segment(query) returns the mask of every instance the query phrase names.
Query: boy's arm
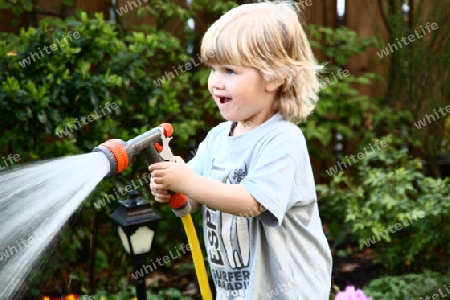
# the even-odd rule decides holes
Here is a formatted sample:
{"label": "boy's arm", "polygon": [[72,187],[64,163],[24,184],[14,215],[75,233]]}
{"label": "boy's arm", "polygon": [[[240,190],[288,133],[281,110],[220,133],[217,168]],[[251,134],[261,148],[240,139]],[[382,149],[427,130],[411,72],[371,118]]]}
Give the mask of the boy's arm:
{"label": "boy's arm", "polygon": [[256,201],[243,185],[239,184],[226,184],[200,176],[194,173],[190,178],[189,183],[184,185],[182,193],[183,193],[192,201],[197,205],[201,204],[206,205],[211,208],[219,210],[226,213],[237,215],[250,214],[254,217],[259,216],[263,211],[260,203]]}
{"label": "boy's arm", "polygon": [[[194,200],[190,198],[188,198],[189,203],[191,206],[191,213],[195,213],[200,208],[201,204]],[[186,164],[183,158],[179,156],[175,156],[175,162],[179,163]]]}
{"label": "boy's arm", "polygon": [[180,163],[164,162],[152,164],[149,168],[154,178],[153,190],[170,190],[174,192],[181,193],[187,196],[192,206],[192,213],[198,209],[200,204],[206,205],[211,208],[219,210],[226,213],[237,215],[250,214],[254,217],[258,216],[263,212],[261,204],[257,201],[254,198],[242,184],[228,184],[206,178],[195,173],[188,165]]}
{"label": "boy's arm", "polygon": [[191,213],[195,213],[200,207],[200,203],[199,203],[196,201],[190,198],[188,198],[188,200],[190,204],[192,209],[191,208]]}

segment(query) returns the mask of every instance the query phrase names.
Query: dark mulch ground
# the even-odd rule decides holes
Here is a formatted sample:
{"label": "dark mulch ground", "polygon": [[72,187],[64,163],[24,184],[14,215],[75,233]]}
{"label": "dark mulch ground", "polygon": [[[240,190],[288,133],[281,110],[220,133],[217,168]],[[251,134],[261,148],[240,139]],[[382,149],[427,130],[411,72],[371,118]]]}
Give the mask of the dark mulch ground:
{"label": "dark mulch ground", "polygon": [[[346,286],[352,285],[356,287],[361,288],[372,280],[379,276],[380,268],[372,263],[372,259],[356,255],[352,257],[343,258],[339,257],[333,257],[333,271],[332,278],[334,290],[344,290]],[[148,290],[152,290],[156,295],[161,290],[165,290],[172,287],[176,288],[184,295],[193,297],[193,299],[202,300],[195,275],[195,273],[191,270],[178,271],[177,269],[181,267],[182,263],[179,264],[174,264],[172,268],[157,270],[147,276],[147,280]],[[61,287],[56,290],[54,289],[47,291],[46,295],[51,295],[55,297],[60,297],[62,291],[67,291],[67,288]],[[80,293],[79,284],[72,282],[72,293]],[[210,281],[210,286],[213,290],[214,295],[214,284]],[[158,283],[158,287],[151,288],[156,283]]]}
{"label": "dark mulch ground", "polygon": [[334,258],[333,277],[333,282],[340,290],[344,290],[346,286],[352,285],[358,288],[361,288],[366,285],[371,281],[379,277],[380,270],[381,270],[380,266],[374,265],[372,259],[368,258],[360,257],[353,257],[341,258],[337,257]]}
{"label": "dark mulch ground", "polygon": [[[355,248],[352,255],[347,257],[339,257],[333,252],[333,262],[332,283],[334,291],[343,290],[350,285],[361,288],[374,279],[378,278],[382,267],[374,264],[370,249],[364,249],[360,252]],[[201,299],[195,275],[192,271],[186,271],[180,272],[176,271],[178,265],[174,265],[174,269],[155,273],[148,277],[148,283],[158,281],[160,288],[167,288],[173,286],[176,281],[180,290],[183,294],[192,296],[196,299]],[[210,287],[214,290],[214,284],[210,281]],[[155,288],[155,293],[159,290]]]}
{"label": "dark mulch ground", "polygon": [[[333,264],[332,283],[334,291],[340,290],[344,290],[346,286],[352,285],[358,288],[362,288],[372,280],[379,277],[381,267],[374,264],[371,256],[370,249],[364,249],[361,251],[354,249],[351,256],[345,257],[339,257],[333,252]],[[202,300],[197,282],[195,273],[192,269],[192,262],[191,258],[188,254],[170,268],[161,268],[153,272],[146,277],[148,288],[156,294],[171,287],[176,287],[183,295],[190,296],[197,300]],[[55,297],[59,297],[67,291],[67,287],[61,286],[55,282],[52,288],[46,291],[45,295],[51,295]],[[80,285],[74,280],[71,287],[72,293],[80,293]],[[210,286],[214,292],[214,284],[210,281]],[[131,276],[129,281],[133,282]],[[156,285],[158,287],[151,287]]]}

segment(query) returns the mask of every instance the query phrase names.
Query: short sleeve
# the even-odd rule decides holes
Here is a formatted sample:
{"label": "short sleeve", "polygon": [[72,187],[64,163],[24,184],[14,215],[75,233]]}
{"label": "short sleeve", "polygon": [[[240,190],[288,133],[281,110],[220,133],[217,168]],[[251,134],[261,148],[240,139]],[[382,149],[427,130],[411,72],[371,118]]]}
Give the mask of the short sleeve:
{"label": "short sleeve", "polygon": [[286,212],[290,198],[295,176],[296,169],[296,165],[293,159],[284,151],[273,151],[269,151],[277,148],[277,145],[272,145],[271,149],[265,149],[250,170],[245,178],[241,183],[248,191],[266,210],[259,217],[264,224],[270,226],[280,226]]}

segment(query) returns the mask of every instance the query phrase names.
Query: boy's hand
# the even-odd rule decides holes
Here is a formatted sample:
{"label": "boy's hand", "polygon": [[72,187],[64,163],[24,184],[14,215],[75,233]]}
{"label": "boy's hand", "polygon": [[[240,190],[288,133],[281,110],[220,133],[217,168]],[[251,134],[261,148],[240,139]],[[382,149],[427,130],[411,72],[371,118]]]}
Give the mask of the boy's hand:
{"label": "boy's hand", "polygon": [[150,187],[152,195],[155,197],[155,201],[163,203],[169,202],[171,198],[171,194],[168,190],[175,192],[180,192],[180,191],[186,183],[189,178],[189,173],[192,172],[180,156],[174,156],[175,163],[171,162],[163,162],[150,165],[149,169],[151,173]]}
{"label": "boy's hand", "polygon": [[152,174],[150,181],[150,185],[151,193],[155,198],[155,200],[156,202],[165,203],[169,202],[171,198],[171,196],[170,192],[166,189],[158,189],[159,185],[156,184],[154,178]]}

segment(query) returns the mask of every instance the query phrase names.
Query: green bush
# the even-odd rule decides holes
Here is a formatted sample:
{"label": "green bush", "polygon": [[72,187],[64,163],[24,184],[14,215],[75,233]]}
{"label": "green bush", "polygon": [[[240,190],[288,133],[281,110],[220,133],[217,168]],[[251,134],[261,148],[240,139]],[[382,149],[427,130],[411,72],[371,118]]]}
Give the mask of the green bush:
{"label": "green bush", "polygon": [[[94,147],[110,138],[129,139],[164,122],[172,123],[175,129],[174,138],[171,144],[174,154],[185,155],[188,151],[186,144],[205,132],[203,103],[207,101],[205,87],[201,92],[193,91],[193,86],[205,83],[204,72],[194,78],[188,71],[158,86],[154,81],[164,76],[164,72],[190,60],[182,43],[171,33],[163,30],[133,33],[126,36],[120,35],[120,29],[106,21],[98,14],[93,18],[82,12],[77,18],[70,18],[64,21],[54,20],[42,22],[38,28],[21,29],[20,36],[6,35],[0,42],[0,128],[1,132],[0,147],[3,155],[10,153],[19,154],[23,163],[90,152]],[[99,224],[109,224],[108,216],[117,204],[113,202],[97,210],[93,204],[97,199],[112,193],[114,188],[130,185],[131,180],[147,171],[147,162],[140,157],[130,167],[121,174],[102,182],[90,199],[74,216],[73,224],[61,235],[55,251],[57,255],[41,270],[32,270],[29,283],[44,284],[58,268],[64,268],[77,277],[85,284],[88,277],[88,254],[90,233],[89,224],[95,218]],[[126,274],[129,263],[118,240],[116,227],[110,226],[98,236],[95,265],[95,273],[108,273],[107,279],[97,279],[96,286],[109,292],[118,290],[115,283]],[[163,219],[155,239],[152,256],[161,255],[186,240],[181,220],[177,219],[168,206],[154,206]],[[70,32],[80,35],[48,55],[43,49],[61,41]],[[103,110],[101,117],[80,126],[75,124],[83,119]],[[32,53],[36,53],[44,53],[27,64],[23,67],[19,64]],[[145,197],[151,198],[145,185],[140,191]],[[201,216],[197,213],[193,220],[199,225]],[[117,108],[105,110],[107,103]],[[17,51],[17,56],[7,55],[12,51]],[[187,101],[185,95],[197,96]],[[28,288],[36,294],[38,289]]]}
{"label": "green bush", "polygon": [[409,274],[401,276],[386,276],[373,280],[363,291],[374,300],[402,300],[406,299],[411,300],[416,300],[431,299],[435,293],[439,296],[448,295],[446,290],[450,276],[443,276],[439,273],[425,270],[422,274]]}
{"label": "green bush", "polygon": [[[151,287],[147,289],[152,289],[157,288],[159,292],[155,293],[151,291],[147,291],[147,300],[173,300],[177,299],[182,300],[190,300],[194,299],[193,297],[184,295],[178,290],[176,288],[160,289],[159,288],[157,283],[151,285]],[[91,296],[85,296],[85,300],[125,300],[136,299],[135,289],[132,287],[129,292],[127,289],[116,294],[112,295],[104,291],[99,291],[95,296],[89,295]]]}
{"label": "green bush", "polygon": [[[310,156],[322,166],[333,166],[341,155],[351,154],[357,149],[369,144],[369,141],[377,134],[371,129],[366,126],[367,120],[374,119],[372,111],[378,111],[377,100],[361,94],[357,89],[358,85],[372,84],[376,77],[374,73],[365,73],[358,76],[352,74],[344,67],[350,58],[363,52],[375,43],[373,39],[366,37],[360,37],[353,31],[345,27],[334,28],[326,28],[316,25],[309,25],[308,30],[311,46],[318,55],[322,54],[326,57],[321,63],[324,67],[321,77],[319,100],[313,114],[305,123],[300,125],[307,141]],[[333,245],[333,249],[341,242],[345,214],[341,203],[323,199],[319,201],[321,217],[326,225],[326,232],[328,239]],[[326,183],[331,179],[324,169],[313,166],[314,171],[319,178],[319,182]],[[346,147],[340,151],[334,150],[337,142],[336,134],[341,134],[341,144],[353,144],[352,148]],[[352,168],[347,172],[352,173]]]}
{"label": "green bush", "polygon": [[[357,76],[351,73],[344,67],[350,58],[363,52],[375,43],[373,39],[366,37],[359,37],[357,33],[345,27],[334,28],[326,28],[316,25],[308,25],[309,37],[312,49],[325,55],[325,60],[319,62],[325,67],[321,74],[319,100],[313,114],[306,122],[300,126],[303,131],[308,142],[308,146],[311,156],[322,160],[331,165],[335,159],[335,153],[331,151],[323,151],[334,145],[336,133],[340,133],[344,141],[354,141],[358,145],[362,145],[374,137],[374,133],[365,128],[365,121],[370,117],[370,113],[377,108],[375,99],[363,95],[357,90],[357,86],[371,84],[376,77],[374,73],[365,73]],[[318,170],[321,177],[329,178],[323,170]]]}
{"label": "green bush", "polygon": [[410,271],[422,271],[426,265],[433,265],[436,271],[446,271],[450,265],[444,258],[449,245],[447,237],[450,228],[445,221],[450,215],[450,179],[443,180],[425,176],[422,167],[420,160],[409,157],[407,149],[401,147],[401,143],[390,136],[380,139],[386,142],[387,146],[371,153],[366,159],[359,160],[357,164],[358,176],[346,176],[341,172],[333,177],[332,182],[328,185],[319,185],[318,189],[322,195],[321,200],[334,207],[342,206],[341,214],[345,215],[345,221],[352,235],[348,236],[348,240],[357,239],[361,248],[370,246],[377,263],[383,264],[385,272],[389,274],[400,274]]}

